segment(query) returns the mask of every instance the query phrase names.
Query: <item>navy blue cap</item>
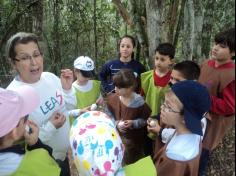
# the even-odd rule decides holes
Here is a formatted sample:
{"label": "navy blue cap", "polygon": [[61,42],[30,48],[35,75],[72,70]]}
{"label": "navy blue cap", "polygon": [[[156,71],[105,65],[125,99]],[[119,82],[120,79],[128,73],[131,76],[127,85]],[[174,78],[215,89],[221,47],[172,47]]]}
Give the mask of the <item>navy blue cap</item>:
{"label": "navy blue cap", "polygon": [[205,114],[210,110],[211,102],[210,96],[206,87],[202,85],[196,81],[182,81],[175,84],[171,87],[171,89],[182,103],[184,107],[184,118],[186,126],[192,133],[197,134],[202,136],[203,135],[202,130],[201,121]]}

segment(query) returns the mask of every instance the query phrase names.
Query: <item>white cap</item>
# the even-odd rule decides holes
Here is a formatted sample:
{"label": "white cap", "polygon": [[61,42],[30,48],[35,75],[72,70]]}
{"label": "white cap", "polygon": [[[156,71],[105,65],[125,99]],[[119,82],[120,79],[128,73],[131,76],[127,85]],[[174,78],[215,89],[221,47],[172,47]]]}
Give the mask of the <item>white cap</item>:
{"label": "white cap", "polygon": [[74,62],[74,68],[84,71],[93,71],[95,67],[94,66],[94,61],[90,58],[87,56],[81,56],[77,58]]}

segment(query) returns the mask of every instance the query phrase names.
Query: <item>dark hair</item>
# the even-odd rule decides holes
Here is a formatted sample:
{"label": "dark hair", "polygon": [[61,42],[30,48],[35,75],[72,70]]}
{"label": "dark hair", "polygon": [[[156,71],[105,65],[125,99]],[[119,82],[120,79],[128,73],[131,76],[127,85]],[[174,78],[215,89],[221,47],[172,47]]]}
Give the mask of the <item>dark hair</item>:
{"label": "dark hair", "polygon": [[169,56],[171,59],[174,59],[175,55],[175,47],[170,43],[163,43],[161,44],[156,48],[155,53],[159,52],[161,55]]}
{"label": "dark hair", "polygon": [[200,68],[198,64],[192,61],[190,61],[186,60],[176,64],[175,66],[174,64],[173,70],[177,70],[178,71],[183,75],[186,80],[198,80],[200,75]]}
{"label": "dark hair", "polygon": [[7,59],[11,58],[11,61],[14,61],[16,55],[15,50],[15,46],[18,44],[26,44],[30,42],[33,42],[37,44],[40,51],[41,52],[38,42],[38,38],[35,34],[31,33],[20,32],[16,34],[11,37],[7,42],[5,54]]}
{"label": "dark hair", "polygon": [[128,88],[133,87],[135,91],[137,84],[136,78],[134,72],[130,69],[121,69],[120,71],[116,73],[113,77],[113,81],[114,85],[115,86],[119,88]]}
{"label": "dark hair", "polygon": [[233,52],[235,51],[235,28],[233,27],[231,28],[226,30],[222,32],[218,32],[220,33],[216,34],[215,39],[215,43],[218,44],[223,44],[229,47],[230,51]]}
{"label": "dark hair", "polygon": [[[136,47],[136,43],[135,38],[129,35],[126,35],[122,37],[119,42],[119,46],[118,44],[119,48],[120,48],[121,41],[125,38],[129,38],[131,41],[133,45],[133,49],[134,48]],[[135,55],[133,51],[131,58],[134,59],[135,59]],[[119,52],[119,59],[121,55]]]}

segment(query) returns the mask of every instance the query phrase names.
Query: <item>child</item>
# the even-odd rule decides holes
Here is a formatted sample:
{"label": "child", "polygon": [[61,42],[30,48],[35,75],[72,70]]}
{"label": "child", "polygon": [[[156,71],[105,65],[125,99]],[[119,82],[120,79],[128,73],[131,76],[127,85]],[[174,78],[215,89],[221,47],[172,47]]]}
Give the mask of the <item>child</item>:
{"label": "child", "polygon": [[180,81],[187,80],[198,80],[200,75],[200,68],[198,64],[192,61],[185,60],[187,61],[183,61],[174,65],[171,75],[170,81],[170,85],[172,85]]}
{"label": "child", "polygon": [[111,61],[110,61],[103,66],[101,71],[99,75],[99,79],[101,80],[104,91],[108,94],[112,92],[114,93],[115,88],[112,77],[119,71],[123,68],[128,69],[132,69],[135,74],[138,75],[138,80],[141,73],[145,72],[145,69],[143,65],[139,62],[135,60],[134,55],[135,44],[135,40],[132,36],[126,35],[125,36],[121,38],[119,45],[119,58],[115,60]]}
{"label": "child", "polygon": [[162,43],[157,47],[155,57],[155,70],[149,71],[141,75],[141,83],[144,96],[147,103],[151,109],[152,111],[152,116],[157,115],[159,114],[160,110],[161,102],[164,98],[165,93],[168,89],[169,88],[168,84],[170,79],[171,73],[171,68],[175,54],[175,49],[173,45],[168,43]]}
{"label": "child", "polygon": [[[27,121],[28,115],[30,113],[39,105],[39,97],[33,88],[26,86],[22,86],[14,92],[9,90],[5,90],[0,88],[0,131],[0,176],[20,176],[24,175],[31,176],[60,176],[60,168],[54,160],[50,155],[52,155],[52,150],[50,147],[43,144],[41,142],[38,138],[39,130],[36,124],[30,121]],[[13,144],[19,141],[23,138],[27,144],[26,148]],[[26,127],[28,127],[29,131],[25,131]]]}
{"label": "child", "polygon": [[90,58],[86,56],[79,56],[74,62],[74,72],[77,78],[77,80],[72,84],[74,89],[77,100],[77,104],[76,108],[81,109],[87,108],[93,104],[97,104],[95,103],[101,104],[101,100],[102,100],[100,89],[101,85],[100,81],[92,80],[90,79],[95,76],[95,72],[94,69],[95,69],[93,60]]}
{"label": "child", "polygon": [[140,159],[144,156],[145,136],[147,135],[146,126],[146,119],[150,116],[151,112],[150,108],[148,106],[140,95],[136,94],[134,90],[137,84],[135,76],[132,70],[122,69],[113,77],[113,81],[116,89],[116,94],[109,96],[107,102],[108,115],[109,115],[115,119],[119,133],[126,148],[123,162],[124,165],[133,163]]}
{"label": "child", "polygon": [[72,126],[70,134],[70,141],[73,155],[73,159],[75,163],[76,167],[78,171],[80,176],[143,176],[145,173],[145,176],[156,176],[155,167],[150,157],[145,158],[132,165],[122,168],[122,160],[124,153],[125,149],[123,145],[120,137],[115,125],[109,117],[105,114],[101,112],[91,111],[82,115],[75,120]]}
{"label": "child", "polygon": [[[187,61],[183,61],[174,65],[171,75],[171,77],[169,85],[172,86],[176,83],[182,81],[188,80],[192,80],[196,81],[199,79],[200,73],[200,68],[198,64],[192,61],[191,61],[185,60]],[[157,122],[161,127],[161,129],[158,137],[156,140],[154,153],[156,153],[162,148],[164,144],[166,144],[173,135],[174,132],[175,134],[175,129],[169,127],[167,128],[165,124],[161,123],[160,119],[160,115],[157,116],[159,117],[153,117],[148,119],[148,130],[151,134],[152,133],[152,129],[150,128],[151,124],[149,123],[152,123],[155,127]],[[206,118],[203,118],[202,120],[202,124],[203,134],[205,134],[206,124]],[[158,121],[157,121],[154,119],[158,119]],[[156,136],[156,134],[153,135]]]}
{"label": "child", "polygon": [[[154,159],[157,171],[157,175],[170,176],[182,176],[186,175],[191,176],[198,176],[198,171],[201,149],[201,144],[202,140],[201,136],[203,135],[201,124],[201,119],[203,118],[210,108],[210,103],[211,103],[209,94],[206,88],[197,82],[195,81],[182,81],[177,83],[172,86],[170,91],[165,95],[165,100],[161,108],[161,118],[164,123],[175,128],[176,132],[168,142],[159,152],[155,154]],[[160,131],[160,127],[157,123],[155,130],[159,135]]]}
{"label": "child", "polygon": [[235,28],[231,28],[231,29],[221,32],[215,36],[215,44],[212,49],[212,59],[207,61],[202,64],[200,77],[199,82],[205,85],[208,89],[211,95],[211,99],[212,103],[209,116],[208,118],[207,133],[203,142],[203,150],[201,160],[200,175],[204,175],[206,170],[207,162],[209,157],[209,153],[217,147],[233,123],[235,112],[235,65],[232,60],[235,56]]}

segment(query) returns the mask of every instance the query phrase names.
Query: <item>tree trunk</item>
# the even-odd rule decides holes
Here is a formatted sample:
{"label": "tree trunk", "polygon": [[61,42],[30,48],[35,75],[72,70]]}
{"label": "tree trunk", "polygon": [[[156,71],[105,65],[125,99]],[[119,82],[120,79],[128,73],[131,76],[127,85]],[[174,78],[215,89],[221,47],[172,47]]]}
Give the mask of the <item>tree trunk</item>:
{"label": "tree trunk", "polygon": [[53,26],[52,34],[53,44],[53,55],[52,66],[52,70],[55,74],[59,74],[59,70],[62,68],[61,63],[61,57],[60,40],[60,33],[59,29],[60,15],[60,0],[54,0],[53,3],[53,19],[54,17]]}
{"label": "tree trunk", "polygon": [[182,49],[183,57],[186,60],[192,60],[193,56],[193,51],[194,33],[194,11],[193,0],[187,0],[186,4],[185,5],[184,20],[184,24],[183,45]]}
{"label": "tree trunk", "polygon": [[161,18],[161,9],[163,9],[163,1],[161,0],[146,0],[146,4],[147,20],[147,33],[148,39],[149,53],[150,63],[153,63],[151,58],[154,56],[156,47],[162,42],[162,38],[161,36],[163,24]]}
{"label": "tree trunk", "polygon": [[94,57],[95,61],[95,66],[97,65],[98,51],[98,42],[97,37],[98,39],[97,32],[97,12],[96,10],[97,2],[98,1],[94,0],[94,20],[93,18],[94,26],[94,55],[95,59]]}
{"label": "tree trunk", "polygon": [[179,15],[178,19],[178,23],[176,29],[175,35],[174,37],[174,41],[173,43],[176,48],[177,46],[180,34],[181,29],[183,25],[184,19],[184,12],[186,1],[187,0],[182,0],[181,3]]}
{"label": "tree trunk", "polygon": [[[216,4],[215,0],[205,0],[205,10],[203,23],[202,38],[202,52],[203,58],[208,58],[210,54],[211,46],[211,41],[213,29],[214,23],[214,13],[213,13],[215,9]],[[209,10],[210,9],[212,10]]]}
{"label": "tree trunk", "polygon": [[168,31],[167,36],[167,41],[173,44],[174,40],[175,28],[176,28],[178,13],[179,6],[180,0],[172,0],[171,3],[168,14],[167,18],[167,22],[166,23]]}
{"label": "tree trunk", "polygon": [[42,39],[42,35],[43,21],[43,11],[44,7],[43,4],[43,0],[38,0],[34,5],[32,9],[33,13],[33,33],[34,33],[41,39]]}
{"label": "tree trunk", "polygon": [[203,2],[198,0],[194,0],[194,14],[195,12],[194,31],[195,35],[194,42],[193,47],[194,45],[193,52],[193,60],[197,62],[201,60],[202,58],[202,38],[203,20]]}
{"label": "tree trunk", "polygon": [[[141,48],[137,48],[137,50],[138,52],[143,52],[145,63],[146,61],[146,65],[150,65],[148,51],[147,49],[148,47],[148,42],[146,30],[146,20],[145,15],[146,17],[145,10],[145,5],[142,0],[131,0],[130,3],[131,9],[131,13],[133,24],[133,28],[137,37],[138,41],[139,44],[137,46]],[[140,56],[139,53],[137,57],[139,57]]]}

